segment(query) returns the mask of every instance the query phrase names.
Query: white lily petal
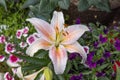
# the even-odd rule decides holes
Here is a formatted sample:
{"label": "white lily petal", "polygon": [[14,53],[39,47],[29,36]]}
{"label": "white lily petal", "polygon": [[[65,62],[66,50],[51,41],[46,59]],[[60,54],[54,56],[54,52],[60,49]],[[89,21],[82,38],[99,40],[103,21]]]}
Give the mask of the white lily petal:
{"label": "white lily petal", "polygon": [[62,12],[60,12],[54,11],[53,16],[51,22],[51,26],[54,27],[55,30],[60,32],[64,27],[64,17]]}
{"label": "white lily petal", "polygon": [[56,74],[62,74],[64,71],[66,67],[67,59],[68,59],[66,49],[65,50],[64,46],[60,45],[60,46],[56,48],[56,47],[53,46],[53,48],[52,46],[49,52],[49,56],[52,62],[53,62],[54,68]]}
{"label": "white lily petal", "polygon": [[51,44],[48,42],[40,38],[34,42],[27,48],[26,53],[27,54],[31,56],[35,56],[34,55],[39,49],[43,49],[48,50],[48,49]]}
{"label": "white lily petal", "polygon": [[81,63],[85,63],[85,62],[87,58],[87,54],[82,46],[77,42],[74,43],[69,45],[65,45],[65,49],[66,48],[68,52],[72,53],[75,52],[79,53],[82,57],[82,59]]}
{"label": "white lily petal", "polygon": [[73,26],[68,26],[68,28],[66,28],[64,33],[63,38],[64,39],[62,43],[65,44],[69,44],[73,43],[81,37],[85,31],[89,31],[89,29],[84,25],[71,25]]}
{"label": "white lily petal", "polygon": [[35,18],[31,18],[26,20],[30,22],[35,26],[35,28],[38,32],[39,33],[41,34],[41,37],[48,41],[54,40],[55,38],[55,32],[53,28],[49,26],[51,25],[47,22],[41,19]]}

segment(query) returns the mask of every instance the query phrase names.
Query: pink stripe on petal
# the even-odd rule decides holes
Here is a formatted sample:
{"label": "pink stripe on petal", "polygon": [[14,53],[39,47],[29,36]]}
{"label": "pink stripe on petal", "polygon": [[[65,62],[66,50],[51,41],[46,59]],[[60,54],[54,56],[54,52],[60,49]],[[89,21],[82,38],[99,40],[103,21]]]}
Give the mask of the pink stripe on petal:
{"label": "pink stripe on petal", "polygon": [[53,46],[50,50],[49,52],[49,56],[54,66],[55,73],[58,74],[63,74],[66,67],[68,56],[67,58],[67,53],[65,49],[61,44],[60,46],[56,48],[56,47]]}

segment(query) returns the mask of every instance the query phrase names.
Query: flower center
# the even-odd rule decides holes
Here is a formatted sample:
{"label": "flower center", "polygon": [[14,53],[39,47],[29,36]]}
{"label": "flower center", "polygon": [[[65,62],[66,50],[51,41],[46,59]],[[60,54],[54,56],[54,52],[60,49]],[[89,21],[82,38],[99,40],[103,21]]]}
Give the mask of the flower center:
{"label": "flower center", "polygon": [[55,46],[58,47],[62,41],[62,31],[56,34]]}

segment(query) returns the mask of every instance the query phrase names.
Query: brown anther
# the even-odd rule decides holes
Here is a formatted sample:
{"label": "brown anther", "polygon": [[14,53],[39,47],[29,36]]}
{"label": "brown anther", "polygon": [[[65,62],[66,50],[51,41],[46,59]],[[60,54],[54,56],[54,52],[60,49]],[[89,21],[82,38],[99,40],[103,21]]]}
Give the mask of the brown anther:
{"label": "brown anther", "polygon": [[65,36],[67,35],[63,32],[62,34]]}
{"label": "brown anther", "polygon": [[66,34],[69,35],[69,34],[66,30]]}

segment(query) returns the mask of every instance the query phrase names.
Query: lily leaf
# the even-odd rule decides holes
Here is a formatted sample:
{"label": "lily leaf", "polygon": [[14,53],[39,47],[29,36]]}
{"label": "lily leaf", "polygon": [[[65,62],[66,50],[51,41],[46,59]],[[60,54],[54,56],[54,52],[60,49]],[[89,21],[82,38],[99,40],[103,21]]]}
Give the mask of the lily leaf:
{"label": "lily leaf", "polygon": [[86,0],[79,0],[78,9],[80,11],[84,11],[88,9],[89,7],[88,1]]}
{"label": "lily leaf", "polygon": [[38,64],[44,66],[48,64],[49,62],[49,60],[42,58],[31,57],[19,54],[13,54],[16,56],[30,63],[34,64]]}
{"label": "lily leaf", "polygon": [[58,6],[59,4],[60,8],[68,10],[66,9],[68,9],[70,4],[70,0],[59,0],[58,2]]}
{"label": "lily leaf", "polygon": [[40,0],[29,0],[25,1],[25,2],[22,7],[23,9],[29,7],[30,5],[34,5],[40,2]]}

